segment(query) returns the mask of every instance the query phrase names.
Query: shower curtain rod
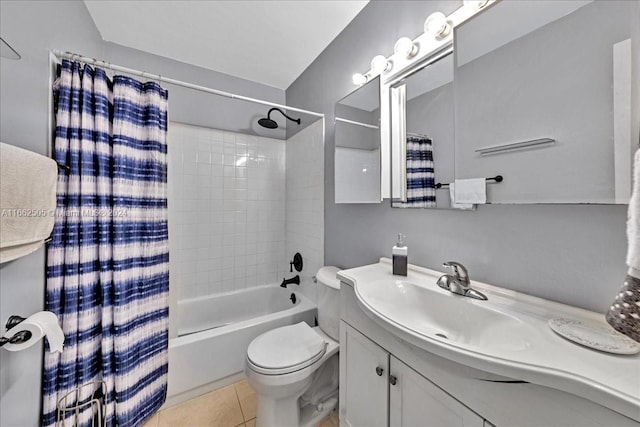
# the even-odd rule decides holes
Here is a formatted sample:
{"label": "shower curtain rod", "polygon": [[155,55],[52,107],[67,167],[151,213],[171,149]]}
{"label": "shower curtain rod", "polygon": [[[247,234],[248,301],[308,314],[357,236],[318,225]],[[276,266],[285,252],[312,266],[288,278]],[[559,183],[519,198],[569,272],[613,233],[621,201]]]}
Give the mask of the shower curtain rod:
{"label": "shower curtain rod", "polygon": [[112,70],[134,75],[148,78],[162,82],[179,86],[199,91],[229,98],[246,101],[268,106],[277,107],[287,110],[324,118],[324,114],[298,108],[292,107],[263,100],[230,93],[199,85],[198,85],[167,77],[117,65],[89,57],[84,56],[70,52],[57,50],[52,50],[53,55],[60,61],[63,58],[74,60],[81,62],[108,68]]}

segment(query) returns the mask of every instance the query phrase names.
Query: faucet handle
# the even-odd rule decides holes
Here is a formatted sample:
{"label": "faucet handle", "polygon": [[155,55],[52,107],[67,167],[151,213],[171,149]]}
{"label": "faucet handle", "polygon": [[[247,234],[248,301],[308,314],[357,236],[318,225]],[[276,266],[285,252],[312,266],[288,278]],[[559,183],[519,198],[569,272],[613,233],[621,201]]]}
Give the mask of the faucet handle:
{"label": "faucet handle", "polygon": [[463,265],[457,262],[453,261],[443,262],[443,266],[448,268],[452,270],[454,274],[456,279],[459,280],[468,285],[470,281],[468,271]]}

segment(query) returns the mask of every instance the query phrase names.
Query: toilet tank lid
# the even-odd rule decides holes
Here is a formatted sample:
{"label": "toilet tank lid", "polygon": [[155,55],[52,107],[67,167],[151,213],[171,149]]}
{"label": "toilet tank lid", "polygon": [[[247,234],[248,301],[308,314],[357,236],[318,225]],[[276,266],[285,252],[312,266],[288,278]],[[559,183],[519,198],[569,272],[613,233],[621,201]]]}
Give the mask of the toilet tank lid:
{"label": "toilet tank lid", "polygon": [[335,289],[340,289],[340,282],[336,275],[340,269],[336,267],[332,266],[327,266],[320,268],[316,275],[317,280],[325,285]]}

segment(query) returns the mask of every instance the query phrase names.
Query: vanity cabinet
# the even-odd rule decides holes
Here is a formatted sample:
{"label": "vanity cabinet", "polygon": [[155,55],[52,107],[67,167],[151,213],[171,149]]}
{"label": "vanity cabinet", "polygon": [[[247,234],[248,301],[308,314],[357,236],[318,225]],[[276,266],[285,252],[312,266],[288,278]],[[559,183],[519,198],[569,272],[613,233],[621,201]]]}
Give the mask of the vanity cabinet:
{"label": "vanity cabinet", "polygon": [[393,356],[390,356],[390,400],[389,412],[390,426],[402,426],[406,427],[425,426],[483,427],[484,419],[439,388],[430,381]]}
{"label": "vanity cabinet", "polygon": [[341,335],[340,339],[342,350],[340,354],[341,360],[341,368],[345,374],[345,381],[340,385],[345,396],[341,398],[349,409],[342,421],[346,425],[354,427],[360,426],[380,427],[387,426],[389,390],[388,384],[389,370],[389,353],[343,322],[340,331]]}
{"label": "vanity cabinet", "polygon": [[433,426],[462,427],[483,427],[485,421],[479,416],[414,370],[343,321],[341,325],[342,360],[346,379],[342,384],[345,411],[341,414],[341,424],[353,427],[387,426],[400,427]]}

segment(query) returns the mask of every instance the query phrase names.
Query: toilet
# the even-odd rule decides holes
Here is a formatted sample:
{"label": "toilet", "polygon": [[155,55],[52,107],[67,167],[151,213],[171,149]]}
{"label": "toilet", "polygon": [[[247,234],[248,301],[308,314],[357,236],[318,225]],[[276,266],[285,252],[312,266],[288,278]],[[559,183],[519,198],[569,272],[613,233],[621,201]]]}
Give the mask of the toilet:
{"label": "toilet", "polygon": [[245,372],[249,383],[257,393],[257,427],[310,427],[315,426],[328,416],[338,403],[339,365],[339,294],[340,282],[336,277],[337,267],[323,267],[317,272],[318,322],[319,326],[313,327],[304,322],[277,328],[266,332],[254,339],[248,346]]}

